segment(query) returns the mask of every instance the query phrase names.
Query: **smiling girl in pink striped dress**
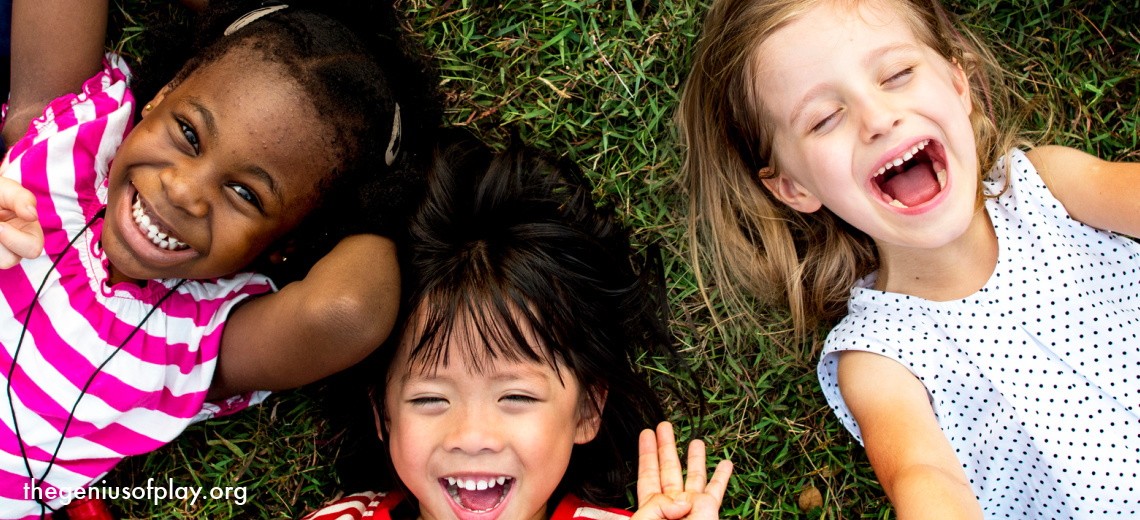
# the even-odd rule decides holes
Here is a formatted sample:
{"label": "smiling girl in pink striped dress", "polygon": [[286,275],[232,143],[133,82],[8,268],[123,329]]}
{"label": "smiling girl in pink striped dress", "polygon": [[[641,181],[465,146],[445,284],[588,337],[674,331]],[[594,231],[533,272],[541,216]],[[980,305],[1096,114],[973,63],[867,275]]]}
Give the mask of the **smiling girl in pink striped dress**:
{"label": "smiling girl in pink striped dress", "polygon": [[[218,2],[204,18],[198,52],[138,111],[131,89],[132,75],[120,56],[101,54],[106,3],[41,2],[15,5],[13,86],[2,135],[10,145],[0,180],[0,262],[0,346],[0,518],[42,518],[110,470],[123,457],[157,449],[195,421],[236,411],[263,400],[267,392],[309,383],[358,361],[383,341],[395,322],[399,282],[394,241],[369,232],[396,235],[404,224],[403,206],[414,197],[418,165],[414,148],[432,119],[419,105],[418,68],[391,43],[378,43],[377,30],[391,16],[388,9],[361,3],[350,16],[323,14],[304,5]],[[283,263],[304,277],[277,290],[269,278],[246,270]],[[351,23],[380,20],[363,32]],[[383,194],[381,205],[365,199],[370,194]],[[396,73],[401,85],[386,79]]]}

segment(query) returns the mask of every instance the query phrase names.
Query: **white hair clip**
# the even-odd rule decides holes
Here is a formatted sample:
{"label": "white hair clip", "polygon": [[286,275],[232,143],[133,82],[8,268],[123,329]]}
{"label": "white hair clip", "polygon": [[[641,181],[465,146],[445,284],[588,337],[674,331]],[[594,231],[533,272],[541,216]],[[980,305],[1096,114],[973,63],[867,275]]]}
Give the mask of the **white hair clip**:
{"label": "white hair clip", "polygon": [[287,8],[288,4],[279,4],[255,9],[240,17],[227,27],[223,34],[225,36],[229,36],[249,24],[264,16],[283,9]]}
{"label": "white hair clip", "polygon": [[387,165],[391,166],[397,156],[399,149],[402,131],[402,126],[400,112],[400,107],[397,102],[395,105],[391,135],[385,155],[385,160]]}

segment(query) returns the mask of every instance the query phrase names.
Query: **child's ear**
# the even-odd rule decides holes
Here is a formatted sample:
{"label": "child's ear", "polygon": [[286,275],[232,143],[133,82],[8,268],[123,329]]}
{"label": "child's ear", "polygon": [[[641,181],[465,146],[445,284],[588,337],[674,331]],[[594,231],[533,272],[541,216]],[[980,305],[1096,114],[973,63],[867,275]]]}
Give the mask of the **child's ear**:
{"label": "child's ear", "polygon": [[160,90],[158,94],[144,106],[141,113],[144,118],[156,107],[160,104],[173,88],[170,82]]}
{"label": "child's ear", "polygon": [[763,184],[775,197],[797,211],[809,213],[819,210],[823,203],[796,181],[782,173],[771,177],[772,167],[765,167],[758,173]]}
{"label": "child's ear", "polygon": [[287,257],[295,250],[295,245],[292,239],[289,239],[286,243],[272,252],[268,253],[267,258],[272,264],[280,264],[286,261]]}
{"label": "child's ear", "polygon": [[378,438],[382,442],[384,441],[382,424],[381,421],[381,416],[379,410],[378,410],[374,400],[370,398],[372,409],[373,417],[374,415],[375,426]]}
{"label": "child's ear", "polygon": [[574,440],[575,444],[585,444],[593,440],[599,431],[602,415],[608,394],[608,390],[602,389],[595,395],[587,395],[581,403],[579,417]]}
{"label": "child's ear", "polygon": [[953,75],[951,79],[954,87],[958,94],[967,114],[972,113],[972,107],[971,93],[968,76],[959,62],[955,58],[952,62],[951,74]]}

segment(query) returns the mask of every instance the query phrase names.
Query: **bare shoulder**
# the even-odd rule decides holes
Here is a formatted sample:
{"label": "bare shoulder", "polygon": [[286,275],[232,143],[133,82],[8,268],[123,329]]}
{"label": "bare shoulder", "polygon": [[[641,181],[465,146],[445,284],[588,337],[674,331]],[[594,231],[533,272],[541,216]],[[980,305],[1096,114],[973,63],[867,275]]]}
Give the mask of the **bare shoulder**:
{"label": "bare shoulder", "polygon": [[1027,157],[1041,176],[1051,191],[1056,191],[1055,183],[1063,183],[1076,176],[1075,173],[1089,170],[1107,162],[1091,154],[1070,147],[1055,145],[1047,145],[1034,148],[1025,153]]}
{"label": "bare shoulder", "polygon": [[1071,217],[1090,226],[1135,236],[1140,232],[1140,163],[1107,161],[1082,151],[1062,146],[1041,146],[1033,149],[1026,154],[1055,198],[1061,202]]}
{"label": "bare shoulder", "polygon": [[929,408],[925,387],[921,383],[913,374],[897,361],[888,357],[870,352],[858,351],[845,351],[840,354],[837,370],[839,388],[846,404],[856,418],[862,430],[864,421],[877,418],[879,414],[878,405],[891,403],[901,399],[922,404]]}

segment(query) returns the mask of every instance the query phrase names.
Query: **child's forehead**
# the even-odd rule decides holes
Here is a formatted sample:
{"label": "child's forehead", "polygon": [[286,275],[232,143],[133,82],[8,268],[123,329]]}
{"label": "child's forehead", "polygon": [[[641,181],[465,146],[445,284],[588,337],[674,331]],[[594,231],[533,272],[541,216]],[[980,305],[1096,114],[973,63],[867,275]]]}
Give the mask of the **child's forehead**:
{"label": "child's forehead", "polygon": [[509,319],[486,308],[449,315],[438,308],[424,305],[410,316],[399,341],[393,369],[407,368],[406,374],[434,374],[443,371],[458,370],[490,378],[500,378],[510,375],[542,373],[551,374],[560,379],[566,365],[547,345],[541,335],[519,309],[511,309]]}

